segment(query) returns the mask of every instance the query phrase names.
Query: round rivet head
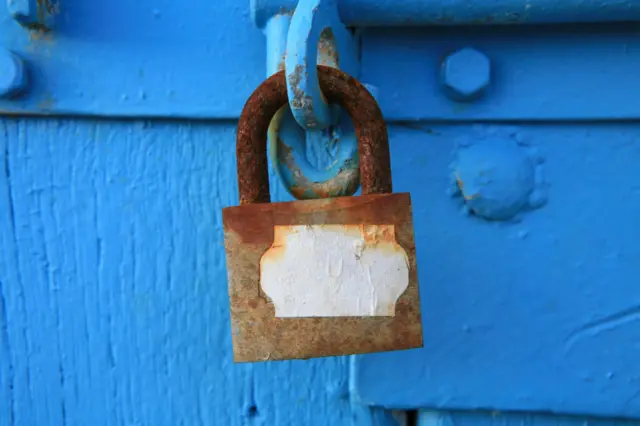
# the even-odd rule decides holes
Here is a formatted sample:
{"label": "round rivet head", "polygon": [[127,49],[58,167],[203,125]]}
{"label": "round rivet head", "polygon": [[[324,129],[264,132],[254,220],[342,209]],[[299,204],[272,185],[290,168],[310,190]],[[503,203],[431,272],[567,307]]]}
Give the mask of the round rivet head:
{"label": "round rivet head", "polygon": [[455,153],[455,159],[450,166],[450,180],[449,194],[463,202],[463,212],[491,221],[519,221],[524,213],[539,209],[547,203],[549,185],[544,174],[544,158],[536,148],[525,145],[517,139],[521,136],[506,129],[482,129],[478,131],[473,140],[469,140],[465,134],[465,144],[458,143]]}
{"label": "round rivet head", "polygon": [[25,66],[23,60],[11,51],[4,49],[0,49],[0,97],[5,99],[14,97],[20,94],[25,90],[27,83],[27,79]]}
{"label": "round rivet head", "polygon": [[443,61],[441,71],[441,78],[445,93],[450,99],[460,102],[468,102],[476,100],[482,96],[490,82],[491,72],[491,64],[489,58],[481,52],[473,48],[467,47],[451,54]]}

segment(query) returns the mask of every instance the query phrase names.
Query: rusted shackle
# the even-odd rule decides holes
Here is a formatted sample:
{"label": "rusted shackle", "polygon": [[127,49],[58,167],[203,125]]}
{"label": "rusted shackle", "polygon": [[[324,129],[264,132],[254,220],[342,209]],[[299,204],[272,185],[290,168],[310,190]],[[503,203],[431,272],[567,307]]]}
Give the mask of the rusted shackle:
{"label": "rusted shackle", "polygon": [[[360,159],[360,176],[363,195],[387,193],[392,193],[390,158],[387,129],[380,109],[374,98],[364,86],[354,78],[335,68],[317,65],[320,88],[330,103],[338,104],[347,111],[355,127]],[[267,134],[270,122],[278,110],[288,102],[285,76],[284,71],[280,71],[267,79],[254,91],[245,104],[238,123],[236,137],[236,155],[240,205],[252,203],[270,203],[270,198],[267,161]]]}

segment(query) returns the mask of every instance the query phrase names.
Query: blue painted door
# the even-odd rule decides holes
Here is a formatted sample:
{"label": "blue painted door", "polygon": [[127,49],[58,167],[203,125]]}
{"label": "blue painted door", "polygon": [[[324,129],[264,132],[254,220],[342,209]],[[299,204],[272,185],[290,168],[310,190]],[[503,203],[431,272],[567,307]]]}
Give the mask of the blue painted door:
{"label": "blue painted door", "polygon": [[[0,139],[0,425],[229,425],[558,424],[636,424],[640,414],[640,251],[638,245],[640,206],[640,107],[639,94],[640,30],[634,23],[535,26],[554,16],[553,1],[533,5],[505,2],[529,11],[516,26],[478,26],[493,12],[489,6],[461,9],[438,20],[428,13],[431,2],[406,1],[393,10],[383,1],[342,1],[341,16],[347,23],[362,27],[360,79],[374,86],[389,127],[395,191],[412,193],[425,340],[424,349],[362,356],[240,365],[232,363],[225,261],[222,248],[221,207],[237,204],[234,125],[246,98],[265,76],[270,48],[258,26],[295,2],[261,1],[249,2],[85,1],[65,0],[45,16],[0,7],[1,73],[4,87]],[[490,71],[478,99],[452,99],[446,85],[460,87],[441,71],[461,60],[463,84],[478,77],[473,56],[452,56],[468,47],[486,58]],[[634,2],[601,2],[573,15],[604,21],[639,18]],[[273,199],[291,200],[275,174],[271,174]],[[395,27],[410,14],[418,27]],[[458,20],[470,27],[438,27]],[[492,14],[494,22],[508,15]]]}

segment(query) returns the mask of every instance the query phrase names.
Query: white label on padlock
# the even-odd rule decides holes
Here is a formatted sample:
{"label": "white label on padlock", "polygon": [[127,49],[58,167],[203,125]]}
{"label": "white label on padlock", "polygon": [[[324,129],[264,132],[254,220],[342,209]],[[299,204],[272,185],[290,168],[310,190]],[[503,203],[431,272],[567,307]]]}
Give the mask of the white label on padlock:
{"label": "white label on padlock", "polygon": [[275,226],[274,231],[274,242],[270,249],[262,256],[260,264],[260,281],[262,289],[274,304],[276,317],[333,317],[356,316],[394,316],[396,302],[409,285],[409,267],[407,253],[395,240],[395,225],[301,225],[297,226]]}

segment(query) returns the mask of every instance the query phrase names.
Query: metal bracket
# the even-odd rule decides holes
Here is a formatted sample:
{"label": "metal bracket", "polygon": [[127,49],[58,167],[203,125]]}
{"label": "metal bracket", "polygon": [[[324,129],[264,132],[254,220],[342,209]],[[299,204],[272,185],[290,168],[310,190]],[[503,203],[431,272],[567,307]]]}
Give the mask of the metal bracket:
{"label": "metal bracket", "polygon": [[[341,0],[338,9],[341,20],[346,26],[361,27],[405,27],[428,26],[473,25],[507,25],[598,22],[626,22],[640,20],[640,3],[635,0],[592,0],[587,2],[580,0],[538,0],[534,1],[516,0],[488,1],[484,0],[458,0],[436,1],[414,0]],[[252,17],[257,26],[262,28],[272,16],[295,8],[297,0],[251,0],[251,11]]]}
{"label": "metal bracket", "polygon": [[342,23],[338,15],[336,0],[300,0],[293,14],[287,38],[287,49],[285,59],[289,105],[297,122],[306,129],[322,129],[336,123],[339,117],[337,108],[330,109],[319,87],[316,68],[317,63],[338,68],[357,78],[359,69],[357,45],[352,34]]}
{"label": "metal bracket", "polygon": [[284,68],[286,72],[290,108],[285,108],[278,113],[272,122],[268,137],[271,158],[279,178],[290,193],[298,199],[320,198],[354,194],[359,186],[359,163],[355,131],[348,117],[338,107],[329,107],[319,88],[316,70],[316,64],[338,67],[349,74],[357,77],[359,72],[359,59],[357,37],[343,25],[339,19],[335,0],[301,0],[293,14],[278,14],[270,20],[265,29],[268,51],[267,74],[270,75]]}
{"label": "metal bracket", "polygon": [[[422,120],[471,122],[484,121],[636,120],[640,115],[640,102],[628,94],[640,91],[640,79],[636,78],[640,57],[640,31],[636,22],[601,23],[605,21],[640,20],[640,2],[627,0],[557,1],[506,0],[487,2],[476,0],[448,0],[443,2],[372,0],[338,0],[337,9],[344,27],[367,30],[356,36],[358,79],[379,87],[379,104],[388,123]],[[291,0],[253,0],[253,23],[245,8],[232,1],[208,2],[159,2],[155,0],[114,0],[110,2],[59,1],[61,15],[46,17],[48,31],[27,29],[36,26],[38,0],[12,0],[10,7],[0,7],[0,74],[0,113],[7,115],[84,116],[187,119],[194,120],[236,120],[249,94],[264,78],[264,68],[265,38],[254,26],[258,19],[286,21],[279,36],[267,30],[268,74],[283,68],[289,28],[296,2]],[[320,183],[327,174],[312,178],[312,168],[326,169],[327,164],[342,164],[347,147],[343,120],[322,130],[319,144],[306,141],[317,137],[306,131],[292,118],[296,135],[302,146],[299,160],[311,158],[307,177]],[[488,23],[503,23],[519,13],[519,18],[512,24],[599,21],[598,25],[483,26]],[[209,37],[207,31],[215,26],[234,37]],[[36,7],[35,12],[18,14],[20,4]],[[469,23],[464,31],[443,25]],[[292,139],[281,128],[280,137],[288,144]],[[326,151],[341,157],[331,161]],[[398,28],[411,22],[412,28]]]}

